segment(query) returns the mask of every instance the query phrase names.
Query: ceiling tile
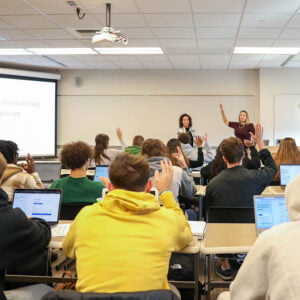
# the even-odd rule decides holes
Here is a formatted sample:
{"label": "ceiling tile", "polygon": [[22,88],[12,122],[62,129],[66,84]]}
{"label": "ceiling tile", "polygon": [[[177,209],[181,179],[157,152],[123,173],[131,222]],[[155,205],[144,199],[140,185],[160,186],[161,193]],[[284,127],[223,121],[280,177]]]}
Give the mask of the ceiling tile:
{"label": "ceiling tile", "polygon": [[122,28],[122,33],[128,37],[129,38],[140,38],[144,39],[149,38],[154,38],[153,33],[152,33],[150,28]]}
{"label": "ceiling tile", "polygon": [[5,45],[5,48],[38,48],[49,47],[45,42],[38,40],[18,40],[16,41],[0,41],[0,48],[3,48],[3,45],[7,44],[7,47]]}
{"label": "ceiling tile", "polygon": [[189,64],[190,63],[199,63],[199,56],[197,55],[169,55],[169,59],[171,60],[172,64],[185,63]]}
{"label": "ceiling tile", "polygon": [[141,11],[141,12],[146,13],[180,13],[191,12],[190,1],[188,0],[182,0],[178,1],[170,0],[150,0],[152,1],[146,0],[139,0],[135,2]]}
{"label": "ceiling tile", "polygon": [[30,40],[36,39],[31,35],[26,33],[25,31],[21,30],[0,30],[0,35],[2,35],[6,37],[10,40]]}
{"label": "ceiling tile", "polygon": [[192,14],[146,14],[144,15],[148,23],[151,27],[193,27],[193,21]]}
{"label": "ceiling tile", "polygon": [[160,44],[164,47],[174,47],[189,48],[196,47],[197,45],[196,39],[159,39]]}
{"label": "ceiling tile", "polygon": [[280,62],[268,61],[263,61],[257,66],[260,68],[280,68],[280,64],[281,64]]}
{"label": "ceiling tile", "polygon": [[236,47],[270,47],[274,43],[274,39],[267,39],[259,38],[261,39],[255,38],[251,38],[253,39],[237,39],[236,43]]}
{"label": "ceiling tile", "polygon": [[[76,15],[75,9],[76,8],[69,5],[68,5],[67,1],[57,0],[46,1],[36,0],[29,0],[30,4],[45,14],[72,14]],[[74,1],[77,2],[77,1],[78,0]]]}
{"label": "ceiling tile", "polygon": [[202,62],[201,60],[201,69],[216,69],[214,70],[223,69],[227,69],[228,65],[228,62],[220,62],[222,61],[216,62]]}
{"label": "ceiling tile", "polygon": [[248,61],[244,62],[236,61],[232,61],[229,66],[229,69],[257,69],[259,64],[259,61]]}
{"label": "ceiling tile", "polygon": [[276,40],[276,41],[273,46],[278,47],[300,47],[300,39],[280,39]]}
{"label": "ceiling tile", "polygon": [[117,68],[113,63],[106,61],[102,61],[96,62],[98,61],[94,61],[92,62],[86,62],[86,65],[99,67],[103,67],[104,69],[104,67],[109,68],[107,67]]}
{"label": "ceiling tile", "polygon": [[[110,0],[109,3],[111,3],[111,9],[112,13],[138,13],[139,11],[133,0],[121,0],[123,1],[117,0]],[[83,0],[85,1],[81,1],[81,4],[82,8],[86,8],[88,10],[92,13],[105,13],[106,9],[106,4],[109,1],[105,0]],[[37,0],[35,1],[39,1],[41,0]]]}
{"label": "ceiling tile", "polygon": [[198,47],[201,48],[205,49],[206,48],[226,48],[233,47],[235,42],[235,40],[233,39],[198,39]]}
{"label": "ceiling tile", "polygon": [[290,22],[288,23],[287,28],[291,27],[294,28],[299,28],[300,26],[300,16],[299,14],[295,14],[297,15],[294,15]]}
{"label": "ceiling tile", "polygon": [[79,61],[85,62],[89,62],[91,64],[95,62],[99,63],[100,62],[107,62],[107,61],[104,56],[100,55],[81,55],[79,56],[80,55],[76,56],[76,59]]}
{"label": "ceiling tile", "polygon": [[196,33],[198,38],[227,38],[231,39],[235,38],[235,37],[237,33],[237,28],[201,28],[197,27],[196,29]]}
{"label": "ceiling tile", "polygon": [[45,17],[41,15],[25,15],[23,16],[2,16],[1,19],[14,25],[21,29],[25,29],[32,28],[30,29],[39,28],[58,28],[58,26],[54,23],[50,21]]}
{"label": "ceiling tile", "polygon": [[[141,14],[112,14],[111,19],[111,26],[115,29],[120,29],[123,27],[147,27],[147,22],[146,24],[145,20]],[[98,20],[100,20],[102,24],[106,25],[106,15],[104,14],[97,14],[96,16]]]}
{"label": "ceiling tile", "polygon": [[191,0],[193,12],[206,13],[241,13],[245,4],[245,0],[228,0],[224,1],[216,0]]}
{"label": "ceiling tile", "polygon": [[115,62],[117,61],[120,62],[128,62],[137,61],[135,55],[104,55],[105,59],[108,59],[106,60]]}
{"label": "ceiling tile", "polygon": [[131,47],[158,47],[160,46],[157,40],[155,39],[138,39],[130,38],[128,42],[128,46]]}
{"label": "ceiling tile", "polygon": [[223,14],[219,13],[221,14],[194,14],[195,26],[198,27],[237,27],[239,24],[241,16],[240,14]]}
{"label": "ceiling tile", "polygon": [[182,39],[189,38],[195,38],[195,32],[194,28],[153,28],[152,30],[157,38],[184,38]]}
{"label": "ceiling tile", "polygon": [[86,15],[83,20],[78,19],[76,15],[64,15],[61,14],[57,15],[50,15],[48,16],[63,27],[66,28],[88,29],[96,29],[101,28],[105,24],[100,22],[97,18],[91,15]]}
{"label": "ceiling tile", "polygon": [[223,62],[224,64],[229,62],[229,60],[231,56],[229,55],[200,55],[200,58],[201,64],[205,62]]}
{"label": "ceiling tile", "polygon": [[250,55],[244,54],[233,54],[232,57],[232,61],[239,61],[243,62],[252,61],[259,61],[263,59],[264,55],[248,54]]}
{"label": "ceiling tile", "polygon": [[265,55],[263,59],[263,61],[272,61],[281,62],[281,63],[285,61],[290,55]]}
{"label": "ceiling tile", "polygon": [[298,39],[299,39],[300,35],[300,28],[288,28],[286,29],[281,33],[280,38],[293,39],[293,38]]}
{"label": "ceiling tile", "polygon": [[74,36],[73,36],[66,31],[62,29],[27,29],[26,32],[37,38],[44,40],[55,39],[53,40],[62,39],[74,39]]}
{"label": "ceiling tile", "polygon": [[158,61],[154,60],[152,61],[141,61],[142,64],[146,67],[150,69],[169,68],[168,69],[173,68],[173,66],[167,61]]}
{"label": "ceiling tile", "polygon": [[241,22],[241,27],[258,27],[262,28],[267,27],[272,27],[276,28],[276,27],[280,28],[284,27],[292,15],[290,14],[245,14],[243,17],[242,24]]}
{"label": "ceiling tile", "polygon": [[167,55],[136,55],[135,57],[140,61],[144,62],[151,61],[155,61],[166,62],[166,63],[168,62],[168,58]]}
{"label": "ceiling tile", "polygon": [[278,0],[248,0],[247,3],[246,9],[245,13],[293,13],[298,9],[299,5],[299,1],[297,0],[284,0],[286,1]]}
{"label": "ceiling tile", "polygon": [[114,61],[114,64],[119,67],[121,68],[132,67],[136,67],[134,68],[138,67],[143,68],[145,67],[138,61],[127,61],[129,62],[123,61]]}
{"label": "ceiling tile", "polygon": [[34,14],[38,14],[38,12],[36,11],[28,5],[21,0],[0,0],[0,6],[1,8],[0,12],[0,16],[9,15],[19,15]]}
{"label": "ceiling tile", "polygon": [[12,29],[17,27],[13,25],[13,22],[10,24],[4,21],[2,20],[4,20],[3,17],[1,17],[0,22],[0,29]]}
{"label": "ceiling tile", "polygon": [[45,40],[43,41],[49,45],[49,46],[57,48],[78,48],[87,47],[81,41],[77,40],[73,39],[75,40]]}
{"label": "ceiling tile", "polygon": [[291,61],[284,67],[287,68],[300,68],[300,60],[299,62],[297,61]]}
{"label": "ceiling tile", "polygon": [[281,32],[281,28],[240,28],[239,34],[239,38],[276,38],[279,34]]}

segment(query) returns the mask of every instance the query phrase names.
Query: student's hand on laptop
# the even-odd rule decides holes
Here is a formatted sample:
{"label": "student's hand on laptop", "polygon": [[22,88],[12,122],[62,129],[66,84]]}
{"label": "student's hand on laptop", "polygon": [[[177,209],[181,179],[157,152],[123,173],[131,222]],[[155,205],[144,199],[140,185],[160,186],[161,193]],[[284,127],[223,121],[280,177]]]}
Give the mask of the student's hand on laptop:
{"label": "student's hand on laptop", "polygon": [[164,159],[160,162],[161,166],[161,172],[160,172],[157,170],[156,170],[154,175],[155,179],[155,185],[159,193],[165,191],[165,190],[169,190],[172,184],[173,176],[173,171],[172,164],[171,162]]}
{"label": "student's hand on laptop", "polygon": [[256,124],[255,127],[255,134],[254,134],[251,132],[249,132],[251,136],[253,141],[257,144],[259,150],[261,150],[265,148],[265,146],[263,142],[263,126],[262,128],[261,124]]}
{"label": "student's hand on laptop", "polygon": [[99,177],[99,178],[105,186],[107,189],[110,182],[108,178],[104,177]]}
{"label": "student's hand on laptop", "polygon": [[246,139],[244,141],[245,146],[249,148],[254,146],[255,145],[254,142]]}
{"label": "student's hand on laptop", "polygon": [[26,157],[25,156],[26,164],[22,163],[22,167],[27,173],[31,174],[35,172],[35,162],[31,155],[28,153]]}

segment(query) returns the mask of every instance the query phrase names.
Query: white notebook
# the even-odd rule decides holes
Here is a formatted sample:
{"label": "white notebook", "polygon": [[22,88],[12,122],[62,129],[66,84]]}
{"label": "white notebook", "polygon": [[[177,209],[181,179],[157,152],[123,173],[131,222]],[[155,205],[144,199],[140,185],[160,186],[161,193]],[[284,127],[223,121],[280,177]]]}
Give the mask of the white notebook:
{"label": "white notebook", "polygon": [[203,239],[205,234],[206,228],[206,222],[202,221],[188,221],[188,222],[190,225],[193,236],[199,238],[199,239]]}
{"label": "white notebook", "polygon": [[52,238],[53,237],[58,237],[62,236],[62,237],[66,236],[69,230],[71,224],[58,224],[56,225],[51,227]]}

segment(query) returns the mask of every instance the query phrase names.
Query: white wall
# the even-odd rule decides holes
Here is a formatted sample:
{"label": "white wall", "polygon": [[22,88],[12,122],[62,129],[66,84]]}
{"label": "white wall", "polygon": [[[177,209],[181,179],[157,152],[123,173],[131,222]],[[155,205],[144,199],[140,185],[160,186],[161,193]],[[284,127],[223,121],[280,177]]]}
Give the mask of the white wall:
{"label": "white wall", "polygon": [[[300,69],[261,69],[259,72],[259,83],[260,115],[260,121],[264,127],[264,132],[265,138],[269,139],[273,142],[275,138],[274,131],[274,99],[279,95],[286,95],[291,94],[300,95]],[[300,131],[300,123],[295,123],[293,129]],[[286,104],[289,105],[288,101]]]}
{"label": "white wall", "polygon": [[[88,96],[146,96],[146,95],[163,97],[168,96],[228,96],[253,96],[254,104],[254,114],[251,118],[253,122],[259,121],[259,78],[257,70],[233,70],[211,71],[189,70],[84,70],[75,70],[73,71],[63,71],[61,80],[59,81],[58,90],[59,99],[68,98],[74,94],[74,106],[79,96],[85,97]],[[58,145],[68,142],[64,130],[68,125],[64,124],[63,115],[60,115],[58,122]],[[111,133],[111,128],[105,128],[105,124],[80,124],[81,116],[77,114],[73,116],[78,122],[78,126],[85,126],[87,131],[94,126],[101,128],[104,133]],[[226,106],[226,113],[230,119],[237,119],[238,111],[233,110]],[[89,135],[83,136],[82,131],[77,139],[83,139],[90,143],[94,143]],[[220,126],[224,126],[221,121],[219,112],[214,117],[216,121],[216,127]],[[80,87],[75,87],[75,78],[80,76],[82,83]],[[192,108],[186,108],[182,102],[182,112],[188,112]],[[92,106],[81,113],[87,114],[90,111],[94,111]],[[112,135],[112,144],[118,144],[114,135]],[[197,112],[192,112],[193,120],[197,119]],[[177,121],[174,125],[175,133],[177,129]],[[130,116],[130,110],[125,112]],[[157,124],[158,128],[164,124]],[[205,124],[201,124],[201,127],[205,128]],[[220,135],[219,139],[224,138]]]}

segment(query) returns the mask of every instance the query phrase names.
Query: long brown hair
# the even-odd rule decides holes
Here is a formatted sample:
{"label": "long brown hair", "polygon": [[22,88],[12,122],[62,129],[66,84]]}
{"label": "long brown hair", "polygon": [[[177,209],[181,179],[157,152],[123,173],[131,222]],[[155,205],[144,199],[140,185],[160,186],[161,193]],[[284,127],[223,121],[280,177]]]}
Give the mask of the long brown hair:
{"label": "long brown hair", "polygon": [[105,134],[98,134],[95,138],[95,144],[93,157],[95,161],[95,164],[101,164],[102,160],[103,162],[103,157],[107,159],[111,159],[103,152],[108,148],[109,138],[109,136]]}
{"label": "long brown hair", "polygon": [[279,148],[274,158],[275,164],[276,162],[277,171],[275,176],[272,180],[279,180],[280,174],[280,164],[300,164],[300,152],[298,148],[294,139],[290,137],[286,137],[280,141]]}

